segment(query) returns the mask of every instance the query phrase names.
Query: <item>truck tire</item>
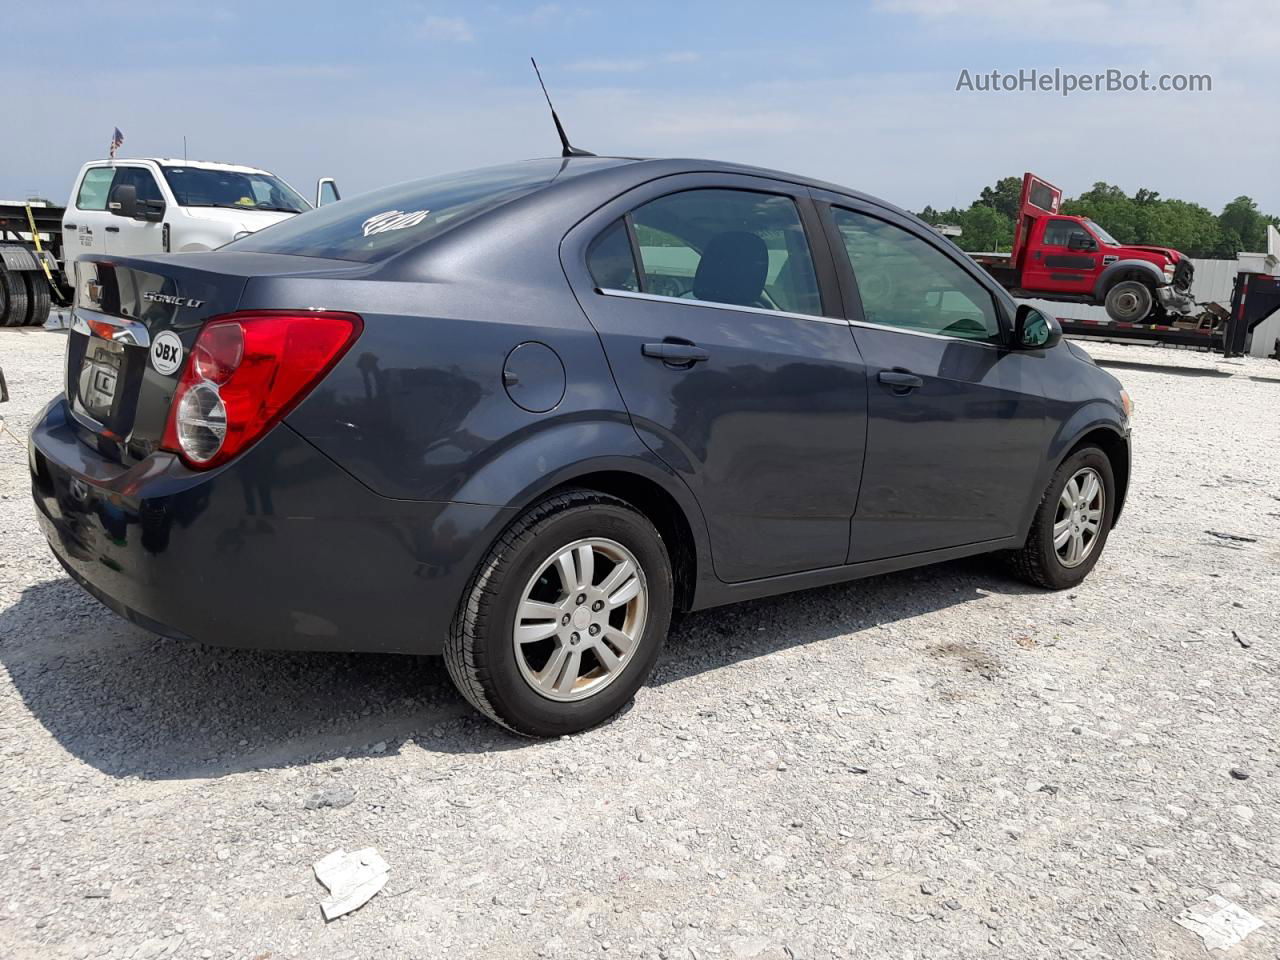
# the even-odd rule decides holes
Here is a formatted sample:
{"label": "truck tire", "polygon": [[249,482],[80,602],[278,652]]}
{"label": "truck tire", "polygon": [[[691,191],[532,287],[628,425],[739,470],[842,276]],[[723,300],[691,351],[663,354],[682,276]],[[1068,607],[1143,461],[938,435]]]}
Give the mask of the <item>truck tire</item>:
{"label": "truck tire", "polygon": [[28,305],[26,325],[33,326],[43,326],[48,319],[51,307],[51,291],[47,279],[42,272],[34,271],[27,271],[23,273],[26,283],[28,298]]}
{"label": "truck tire", "polygon": [[1155,301],[1152,289],[1140,281],[1129,280],[1117,283],[1107,293],[1105,299],[1106,312],[1111,319],[1118,322],[1139,323],[1146,319],[1151,312]]}
{"label": "truck tire", "polygon": [[3,314],[0,314],[0,324],[7,326],[19,326],[26,322],[28,310],[28,293],[26,283],[19,272],[12,272],[0,265],[0,301],[5,307]]}

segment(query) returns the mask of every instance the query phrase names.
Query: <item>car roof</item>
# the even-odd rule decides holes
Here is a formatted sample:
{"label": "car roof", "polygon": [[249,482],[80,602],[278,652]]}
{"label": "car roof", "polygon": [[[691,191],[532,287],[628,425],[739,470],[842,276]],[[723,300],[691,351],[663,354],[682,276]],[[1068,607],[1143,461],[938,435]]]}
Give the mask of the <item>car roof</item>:
{"label": "car roof", "polygon": [[164,166],[266,175],[275,176],[268,171],[256,167],[221,162],[151,157],[140,158],[126,157],[118,157],[113,160],[105,158],[91,161],[89,165],[149,162]]}
{"label": "car roof", "polygon": [[[571,185],[585,188],[598,178],[610,175],[622,168],[634,174],[637,183],[668,176],[689,173],[722,173],[771,179],[823,191],[831,192],[879,206],[915,220],[915,215],[887,201],[842,185],[815,178],[770,168],[728,161],[699,158],[602,157],[587,157],[553,158],[566,165],[596,162],[600,169],[558,181],[569,189]],[[553,180],[546,187],[554,186],[558,182]],[[606,164],[599,164],[600,161],[611,161]]]}

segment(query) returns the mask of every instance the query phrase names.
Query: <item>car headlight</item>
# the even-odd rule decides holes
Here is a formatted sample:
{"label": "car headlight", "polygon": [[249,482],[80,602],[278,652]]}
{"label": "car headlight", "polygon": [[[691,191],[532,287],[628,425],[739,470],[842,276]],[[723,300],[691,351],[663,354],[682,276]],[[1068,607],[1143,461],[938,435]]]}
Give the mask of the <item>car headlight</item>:
{"label": "car headlight", "polygon": [[1127,421],[1132,420],[1134,407],[1132,400],[1126,390],[1123,387],[1120,392],[1120,398],[1125,417]]}

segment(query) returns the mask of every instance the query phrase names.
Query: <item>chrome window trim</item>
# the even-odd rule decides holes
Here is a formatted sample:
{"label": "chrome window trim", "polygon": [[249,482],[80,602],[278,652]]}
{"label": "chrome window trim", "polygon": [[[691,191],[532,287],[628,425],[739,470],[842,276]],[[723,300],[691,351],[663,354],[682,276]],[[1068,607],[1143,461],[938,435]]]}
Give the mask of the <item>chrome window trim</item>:
{"label": "chrome window trim", "polygon": [[675,297],[608,288],[597,288],[600,295],[691,306],[697,306],[734,312],[747,312],[770,316],[779,316],[795,319],[814,321],[857,328],[880,330],[908,335],[952,342],[966,343],[993,349],[1006,349],[1004,344],[909,329],[892,325],[858,320],[852,320],[753,307],[731,305],[717,302]]}
{"label": "chrome window trim", "polygon": [[118,343],[143,347],[150,347],[151,341],[148,329],[144,324],[131,319],[115,317],[81,308],[73,307],[70,331],[88,336],[96,336],[83,314],[89,314],[94,322],[114,328],[111,336],[106,338]]}
{"label": "chrome window trim", "polygon": [[765,316],[779,316],[794,319],[808,320],[844,326],[848,326],[850,322],[845,319],[748,306],[741,306],[697,299],[652,294],[609,288],[596,288],[601,295],[708,308],[734,312],[744,312],[758,314]]}
{"label": "chrome window trim", "polygon": [[1004,344],[949,335],[920,331],[888,324],[883,324],[866,321],[851,321],[849,323],[851,327],[883,330],[902,334],[952,342],[957,342],[997,349],[1006,349]]}

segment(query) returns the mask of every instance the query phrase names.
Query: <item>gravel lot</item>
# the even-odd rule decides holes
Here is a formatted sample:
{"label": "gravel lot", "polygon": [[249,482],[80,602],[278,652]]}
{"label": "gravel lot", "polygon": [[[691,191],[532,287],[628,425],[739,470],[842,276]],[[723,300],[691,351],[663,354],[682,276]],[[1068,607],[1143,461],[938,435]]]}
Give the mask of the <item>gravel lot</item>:
{"label": "gravel lot", "polygon": [[[1094,575],[1077,591],[1050,595],[1018,585],[987,560],[967,561],[688,616],[677,626],[656,677],[622,718],[589,734],[551,742],[519,741],[470,713],[435,659],[238,652],[160,640],[128,625],[72,586],[50,555],[33,519],[23,447],[0,432],[0,956],[21,960],[80,958],[652,957],[679,958],[1204,957],[1201,940],[1172,921],[1180,911],[1217,892],[1267,922],[1223,957],[1280,956],[1280,769],[1276,720],[1280,702],[1280,364],[1138,347],[1090,346],[1126,383],[1137,405],[1135,470],[1127,511]],[[0,357],[13,399],[0,412],[18,438],[61,382],[62,334],[0,329]],[[391,866],[388,886],[360,911],[326,925],[311,864],[333,850],[376,846]],[[303,809],[321,787],[348,787],[356,798],[344,808]]]}

